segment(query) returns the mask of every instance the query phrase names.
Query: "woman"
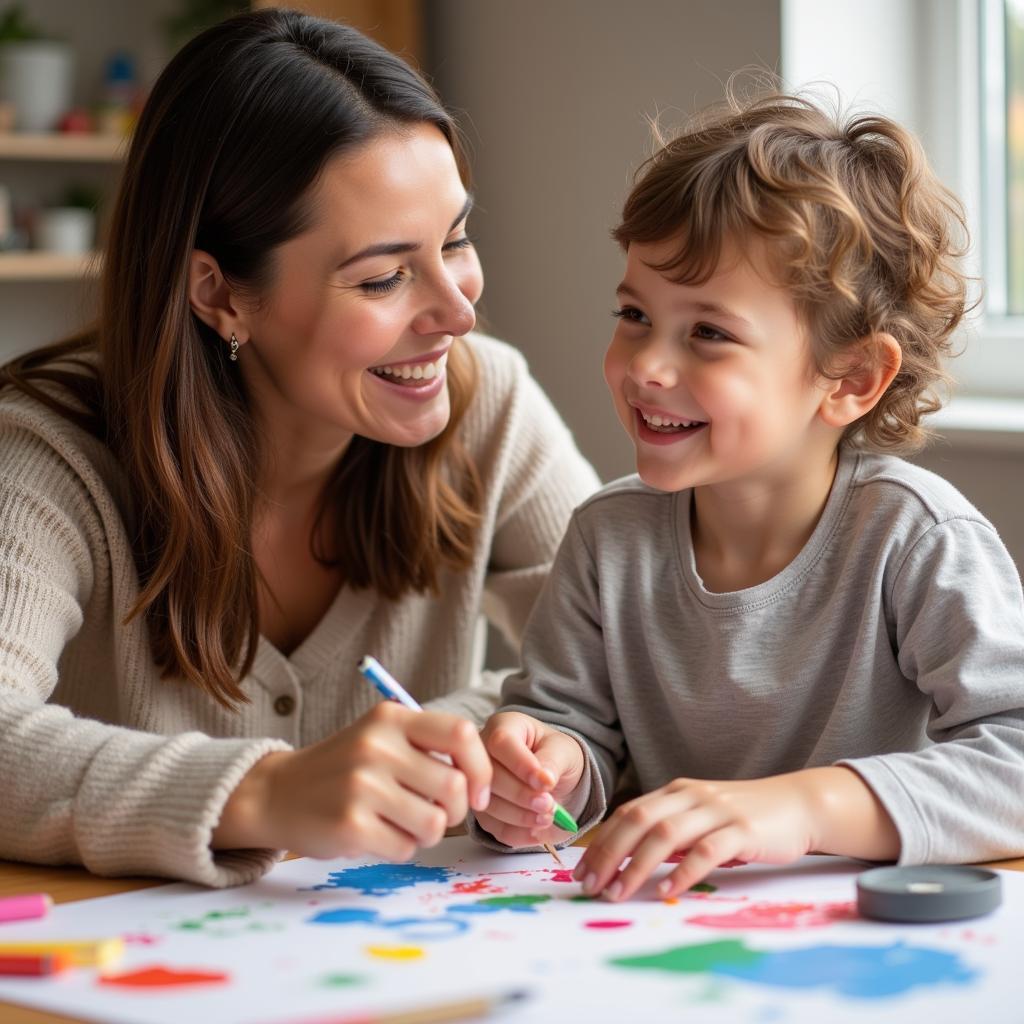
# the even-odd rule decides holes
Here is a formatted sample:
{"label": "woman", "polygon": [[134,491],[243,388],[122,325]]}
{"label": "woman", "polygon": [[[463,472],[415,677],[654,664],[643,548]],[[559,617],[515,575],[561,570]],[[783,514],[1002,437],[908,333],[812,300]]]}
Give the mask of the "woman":
{"label": "woman", "polygon": [[[471,204],[455,127],[428,86],[403,62],[350,28],[287,11],[264,10],[225,21],[189,43],[161,74],[137,126],[113,215],[97,329],[8,364],[0,382],[0,768],[7,785],[0,809],[0,857],[50,863],[77,862],[100,874],[150,873],[217,885],[245,883],[269,868],[282,848],[321,857],[364,854],[404,860],[489,799],[490,766],[473,726],[492,708],[497,682],[481,671],[480,612],[516,641],[573,506],[595,487],[596,479],[515,351],[470,332],[483,277],[465,226]],[[429,709],[421,715],[380,703],[354,667],[364,653],[376,653]],[[451,767],[426,752],[449,753]]]}

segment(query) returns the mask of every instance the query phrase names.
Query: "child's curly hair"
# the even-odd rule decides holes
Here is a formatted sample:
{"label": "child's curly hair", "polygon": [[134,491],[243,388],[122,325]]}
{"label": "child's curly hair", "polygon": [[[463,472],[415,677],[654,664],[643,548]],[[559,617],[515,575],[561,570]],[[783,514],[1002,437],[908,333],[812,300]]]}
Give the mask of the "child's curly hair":
{"label": "child's curly hair", "polygon": [[938,387],[949,382],[941,361],[950,351],[952,334],[966,312],[967,277],[957,267],[968,242],[962,204],[931,172],[919,144],[910,133],[882,115],[834,115],[804,97],[774,92],[744,103],[731,92],[725,106],[704,114],[671,141],[658,137],[659,150],[642,165],[613,236],[620,244],[661,242],[678,236],[681,243],[671,259],[655,268],[683,284],[703,283],[715,271],[726,237],[741,241],[753,231],[767,240],[780,281],[793,296],[812,340],[818,372],[841,377],[842,356],[870,334],[888,332],[902,348],[902,367],[876,407],[846,430],[846,436],[880,451],[913,451],[928,439],[920,417],[941,407]]}

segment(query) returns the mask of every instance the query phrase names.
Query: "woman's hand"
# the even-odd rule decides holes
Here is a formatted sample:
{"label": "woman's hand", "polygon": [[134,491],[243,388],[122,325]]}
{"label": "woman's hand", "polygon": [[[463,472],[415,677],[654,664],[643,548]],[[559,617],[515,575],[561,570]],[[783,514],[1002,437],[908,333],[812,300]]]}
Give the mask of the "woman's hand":
{"label": "woman's hand", "polygon": [[493,764],[492,797],[485,813],[478,811],[476,817],[480,826],[501,842],[514,848],[562,841],[567,834],[553,825],[554,802],[561,802],[573,792],[581,779],[585,765],[585,755],[579,743],[568,735],[524,714],[505,711],[491,717],[480,735]]}
{"label": "woman's hand", "polygon": [[[619,807],[608,819],[577,865],[573,877],[582,881],[585,894],[601,893],[613,902],[630,898],[661,864],[678,851],[685,851],[678,866],[658,886],[657,893],[660,898],[671,898],[704,878],[711,870],[733,860],[786,864],[816,848],[816,792],[803,776],[810,774],[802,772],[762,779],[745,781],[715,781],[679,779]],[[626,858],[631,858],[624,870],[619,870]]]}
{"label": "woman's hand", "polygon": [[[350,727],[315,745],[291,752],[273,752],[256,763],[230,797],[213,835],[213,848],[278,848],[317,858],[375,856],[394,861],[410,860],[417,848],[439,843],[447,828],[464,820],[470,805],[479,812],[488,806],[492,766],[472,722],[446,713],[412,711],[386,700]],[[451,766],[430,755],[431,751],[451,755]]]}

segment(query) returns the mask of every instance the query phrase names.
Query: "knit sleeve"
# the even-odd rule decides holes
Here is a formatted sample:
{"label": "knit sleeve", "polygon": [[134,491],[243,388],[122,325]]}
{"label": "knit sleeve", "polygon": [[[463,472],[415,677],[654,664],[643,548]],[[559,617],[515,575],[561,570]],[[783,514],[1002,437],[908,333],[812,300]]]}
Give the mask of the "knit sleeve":
{"label": "knit sleeve", "polygon": [[[0,812],[0,857],[39,863],[78,863],[101,875],[151,874],[223,887],[257,879],[280,855],[270,850],[211,851],[209,843],[227,798],[249,768],[263,755],[288,746],[275,740],[218,740],[193,731],[171,736],[141,732],[73,715],[68,709],[51,702],[59,683],[62,652],[81,630],[85,618],[104,605],[102,587],[109,585],[109,574],[97,570],[109,557],[102,519],[83,481],[42,439],[6,425],[0,434],[0,776],[4,781]],[[133,686],[142,682],[97,678],[95,687]],[[109,621],[107,632],[126,629],[121,621]]]}
{"label": "knit sleeve", "polygon": [[955,518],[932,526],[915,544],[896,575],[891,598],[899,665],[904,676],[932,699],[927,735],[934,744],[916,752],[893,753],[844,761],[870,784],[894,821],[901,838],[901,864],[990,860],[1024,854],[1024,820],[1020,812],[1024,781],[1024,598],[1013,562],[989,523],[967,518]]}
{"label": "knit sleeve", "polygon": [[[525,625],[551,567],[551,563],[575,507],[598,489],[599,481],[593,469],[577,448],[571,433],[530,372],[522,356],[502,344],[488,340],[488,347],[478,350],[484,377],[479,394],[479,439],[476,446],[484,480],[491,491],[487,498],[489,535],[480,538],[487,551],[482,610],[488,621],[496,627],[514,650],[518,650]],[[481,722],[495,709],[502,681],[512,669],[496,669],[479,674],[468,690],[457,691],[430,703],[431,708],[459,712]]]}

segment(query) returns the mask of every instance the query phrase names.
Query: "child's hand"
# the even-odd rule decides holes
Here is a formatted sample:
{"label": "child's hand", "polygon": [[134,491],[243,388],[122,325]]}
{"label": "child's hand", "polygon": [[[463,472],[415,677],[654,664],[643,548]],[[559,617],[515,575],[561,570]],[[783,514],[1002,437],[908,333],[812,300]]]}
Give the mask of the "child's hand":
{"label": "child's hand", "polygon": [[[231,794],[213,835],[213,848],[267,847],[287,849],[316,858],[374,856],[393,861],[409,860],[419,848],[439,843],[447,827],[462,822],[470,805],[476,810],[488,806],[491,765],[474,723],[455,715],[428,711],[419,713],[385,700],[355,723],[319,743],[295,751],[271,753],[255,764]],[[444,763],[429,752],[447,753],[454,763]]]}
{"label": "child's hand", "polygon": [[[731,860],[788,863],[816,847],[813,837],[815,823],[811,794],[800,780],[801,772],[757,780],[719,781],[680,779],[619,807],[604,825],[579,862],[573,877],[582,881],[585,894],[601,893],[613,901],[628,899],[675,851],[686,851],[677,867],[658,885],[658,897],[671,898],[704,878],[711,870]],[[627,857],[632,859],[622,871],[618,870]]]}
{"label": "child's hand", "polygon": [[568,735],[524,714],[506,711],[492,716],[480,734],[493,765],[492,796],[486,812],[476,814],[479,825],[500,841],[513,848],[556,842],[564,839],[566,833],[552,825],[554,805],[572,793],[581,779],[585,765],[585,755],[579,743]]}

